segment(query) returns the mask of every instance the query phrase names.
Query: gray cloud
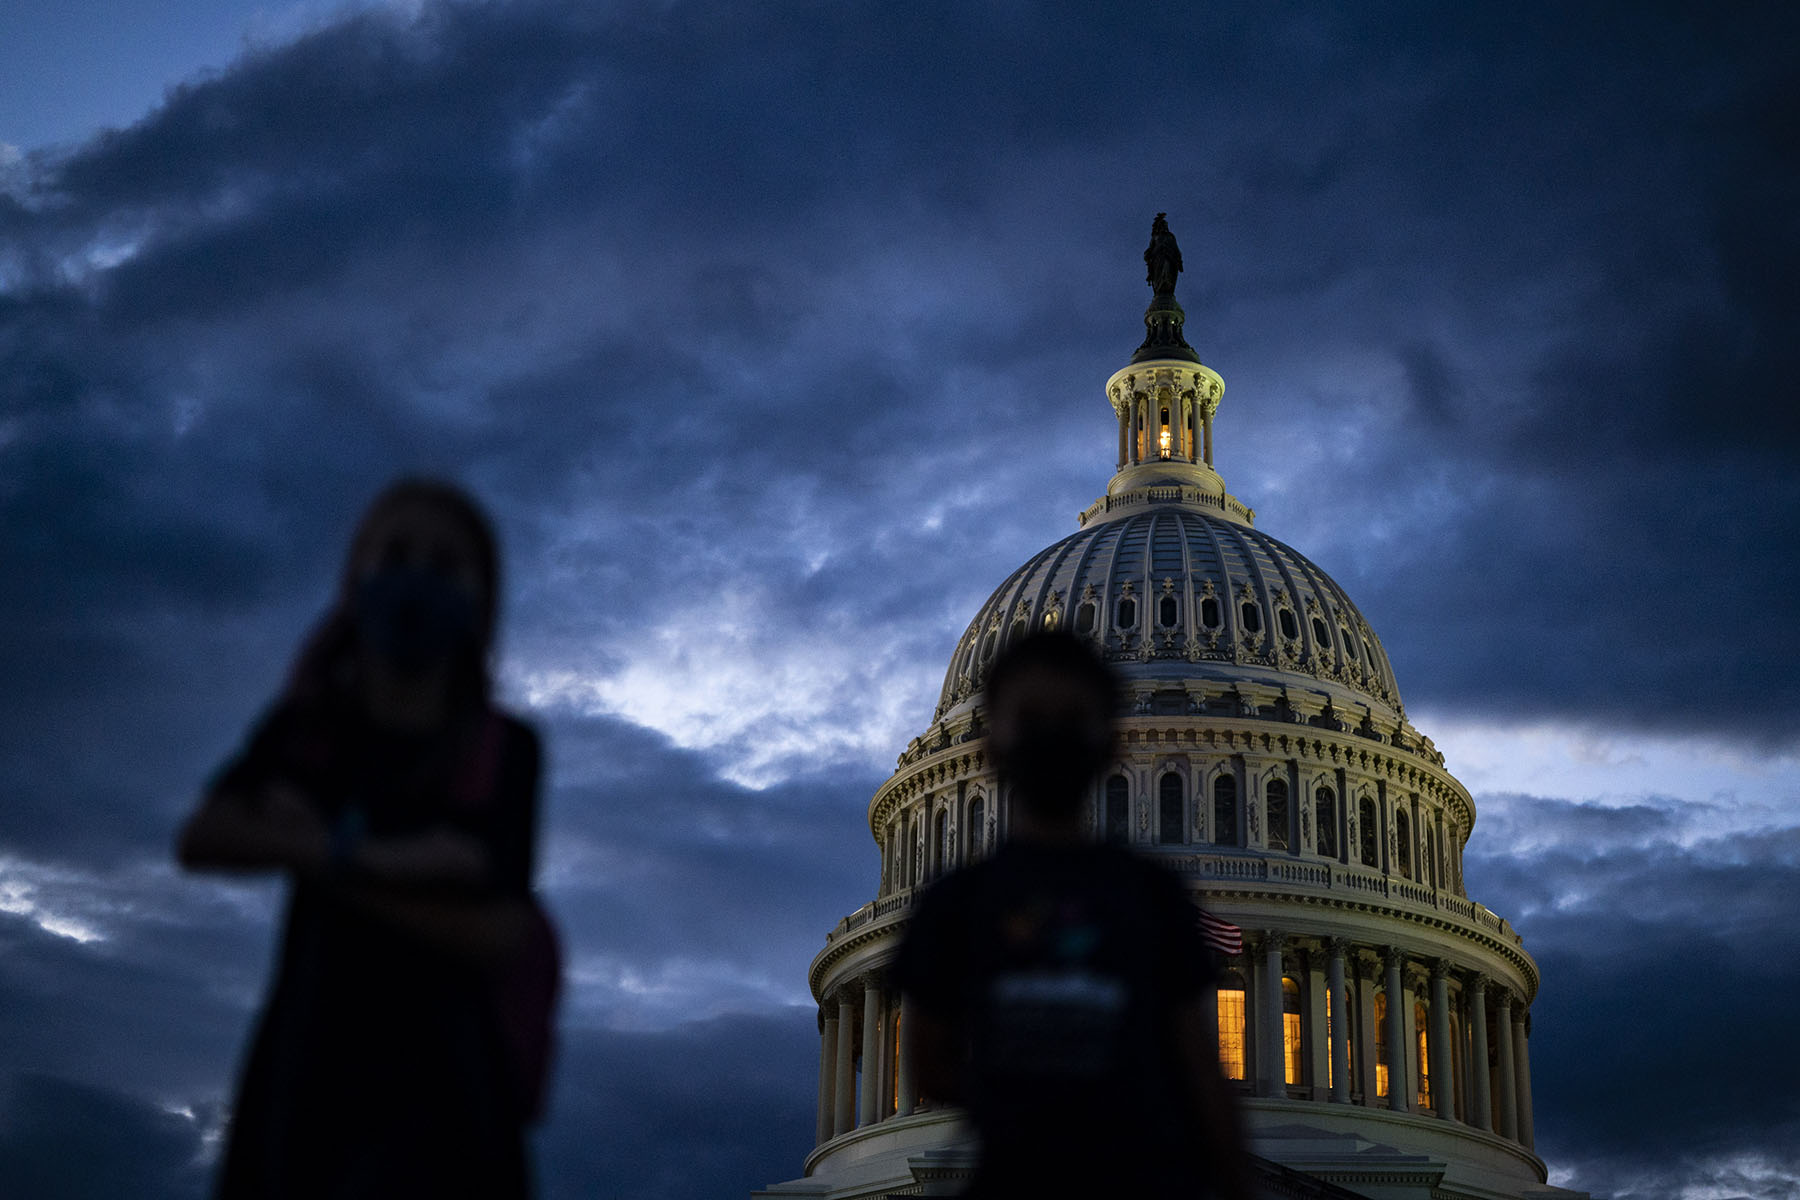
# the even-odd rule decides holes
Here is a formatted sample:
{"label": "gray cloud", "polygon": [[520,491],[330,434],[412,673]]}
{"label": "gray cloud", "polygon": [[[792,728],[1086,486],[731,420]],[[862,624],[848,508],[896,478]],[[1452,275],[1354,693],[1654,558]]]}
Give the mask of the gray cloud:
{"label": "gray cloud", "polygon": [[[555,768],[545,818],[550,891],[589,979],[579,1020],[662,1029],[571,1051],[565,1103],[626,1110],[606,1073],[655,1053],[684,1064],[723,1054],[769,1112],[738,1119],[669,1073],[659,1112],[704,1107],[725,1159],[685,1146],[630,1164],[625,1146],[546,1142],[557,1186],[674,1187],[677,1173],[749,1187],[796,1171],[810,1105],[805,1038],[779,1087],[725,1043],[760,1026],[666,1027],[688,1012],[779,1006],[832,921],[873,894],[874,862],[861,811],[893,754],[924,724],[952,642],[987,592],[1105,486],[1114,435],[1099,385],[1136,345],[1144,222],[1162,208],[1184,240],[1189,337],[1230,385],[1217,433],[1222,471],[1266,527],[1338,575],[1384,637],[1409,703],[1453,714],[1703,730],[1750,746],[1791,745],[1800,696],[1789,676],[1800,499],[1792,475],[1795,285],[1792,15],[1783,9],[1507,12],[1410,6],[1137,16],[1097,8],[640,6],[609,11],[531,2],[357,14],[188,82],[131,127],[7,166],[0,180],[0,562],[0,856],[73,875],[117,904],[113,940],[83,945],[4,913],[7,1062],[93,1087],[108,1056],[133,1063],[120,1088],[220,1098],[258,986],[270,915],[139,873],[261,704],[325,602],[356,510],[396,470],[453,472],[492,503],[509,551],[508,682],[518,697],[558,668],[577,678],[541,704]],[[1701,816],[1648,799],[1636,810],[1532,803],[1482,817],[1497,851],[1470,862],[1478,896],[1517,919],[1546,968],[1539,1065],[1595,1054],[1636,1088],[1624,1102],[1545,1075],[1546,1152],[1601,1181],[1640,1160],[1640,1193],[1708,1171],[1763,1186],[1730,1156],[1790,1129],[1779,1105],[1734,1130],[1710,1099],[1693,1109],[1691,1158],[1656,1151],[1671,1074],[1710,1080],[1757,1068],[1748,1040],[1691,1051],[1709,977],[1741,1030],[1792,962],[1753,975],[1742,948],[1781,938],[1792,842],[1706,840]],[[629,1012],[605,998],[622,971],[665,991]],[[122,1099],[68,1092],[65,1125]],[[172,914],[164,924],[119,916],[133,903]]]}

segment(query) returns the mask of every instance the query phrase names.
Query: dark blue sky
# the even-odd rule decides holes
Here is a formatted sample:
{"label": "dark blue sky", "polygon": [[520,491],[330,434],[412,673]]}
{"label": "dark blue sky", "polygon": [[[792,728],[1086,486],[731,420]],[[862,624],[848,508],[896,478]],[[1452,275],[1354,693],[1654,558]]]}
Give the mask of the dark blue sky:
{"label": "dark blue sky", "polygon": [[326,597],[353,518],[379,484],[402,469],[452,473],[492,505],[507,545],[505,692],[544,728],[552,760],[541,877],[570,938],[572,983],[557,1108],[539,1143],[547,1196],[729,1196],[797,1173],[810,1140],[816,1045],[804,968],[830,926],[876,888],[865,802],[930,713],[954,641],[990,590],[1104,488],[1115,446],[1102,384],[1138,344],[1149,217],[1164,210],[1183,244],[1189,339],[1228,384],[1217,433],[1220,472],[1266,528],[1335,575],[1384,639],[1410,713],[1477,796],[1470,893],[1514,921],[1545,971],[1533,1022],[1539,1147],[1562,1182],[1621,1197],[1784,1197],[1800,1186],[1800,1057],[1782,1019],[1800,980],[1793,897],[1800,894],[1800,422],[1795,415],[1800,219],[1798,22],[1779,5],[1241,6],[424,4],[361,7],[200,5],[173,19],[95,5],[14,5],[0,34],[0,719],[0,1181],[27,1195],[197,1196],[272,944],[277,887],[182,878],[167,861],[171,831],[264,700]]}

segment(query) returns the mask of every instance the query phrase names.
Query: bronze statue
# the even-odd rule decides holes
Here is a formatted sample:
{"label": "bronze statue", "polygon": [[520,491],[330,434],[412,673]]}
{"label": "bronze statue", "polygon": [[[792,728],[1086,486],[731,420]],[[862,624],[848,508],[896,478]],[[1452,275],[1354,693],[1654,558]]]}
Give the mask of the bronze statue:
{"label": "bronze statue", "polygon": [[1148,268],[1147,279],[1156,297],[1173,296],[1178,275],[1183,269],[1181,254],[1175,238],[1167,225],[1165,213],[1158,213],[1154,219],[1150,243],[1143,255]]}

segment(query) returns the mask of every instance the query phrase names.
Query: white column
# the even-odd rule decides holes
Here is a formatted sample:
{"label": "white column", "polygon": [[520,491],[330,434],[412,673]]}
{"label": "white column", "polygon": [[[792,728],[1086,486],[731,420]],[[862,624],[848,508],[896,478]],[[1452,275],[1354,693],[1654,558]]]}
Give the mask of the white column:
{"label": "white column", "polygon": [[1431,972],[1429,1010],[1429,1045],[1433,1106],[1438,1117],[1448,1119],[1454,1112],[1454,1089],[1449,1018],[1448,976],[1450,964],[1444,959],[1438,959],[1433,964]]}
{"label": "white column", "polygon": [[855,1074],[854,1070],[855,1040],[854,1036],[855,1016],[854,1002],[847,990],[840,992],[834,1092],[834,1135],[840,1135],[851,1131],[855,1124]]}
{"label": "white column", "polygon": [[1411,1109],[1411,1088],[1408,1081],[1405,1006],[1402,974],[1405,958],[1399,948],[1390,946],[1386,949],[1384,958],[1385,974],[1387,1057],[1389,1093],[1388,1099],[1391,1110],[1405,1112]]}
{"label": "white column", "polygon": [[1519,1141],[1528,1149],[1534,1148],[1534,1140],[1528,1043],[1529,1029],[1529,1015],[1523,1008],[1514,1020],[1514,1052],[1517,1075],[1517,1091],[1516,1100],[1518,1119]]}
{"label": "white column", "polygon": [[1323,955],[1316,949],[1307,951],[1306,1021],[1303,1041],[1308,1055],[1307,1064],[1311,1100],[1323,1101],[1327,1098],[1330,1050],[1327,1034],[1327,986]]}
{"label": "white column", "polygon": [[914,1040],[910,1006],[902,999],[896,1009],[896,1021],[898,1032],[898,1051],[896,1116],[904,1116],[912,1114],[919,1103],[915,1081]]}
{"label": "white column", "polygon": [[1509,990],[1502,989],[1496,1001],[1495,1032],[1498,1049],[1496,1080],[1497,1085],[1498,1131],[1505,1138],[1517,1140],[1518,1129],[1515,1086],[1516,1080],[1513,1047],[1511,1010],[1512,997]]}
{"label": "white column", "polygon": [[1259,1007],[1264,1036],[1259,1044],[1258,1081],[1258,1094],[1271,1097],[1285,1095],[1285,1069],[1282,976],[1282,952],[1286,937],[1279,932],[1270,931],[1263,938],[1262,1002]]}
{"label": "white column", "polygon": [[1130,463],[1135,465],[1141,461],[1141,440],[1139,422],[1144,410],[1140,396],[1134,392],[1131,396],[1129,407],[1130,432],[1129,439],[1130,450],[1129,455]]}
{"label": "white column", "polygon": [[859,1127],[875,1123],[879,1118],[877,1106],[881,1071],[880,1066],[881,995],[877,980],[872,974],[863,978],[864,998],[862,1041],[862,1073],[860,1107],[857,1123]]}
{"label": "white column", "polygon": [[1349,1103],[1351,1089],[1349,1047],[1350,1023],[1351,1019],[1345,969],[1346,941],[1340,937],[1331,940],[1328,968],[1331,1012],[1331,1101],[1337,1103]]}
{"label": "white column", "polygon": [[819,1140],[821,1144],[835,1135],[837,1056],[839,1036],[839,1018],[835,1015],[829,1015],[823,1020],[819,1129]]}
{"label": "white column", "polygon": [[1488,1061],[1489,1053],[1486,1017],[1486,997],[1487,977],[1477,974],[1471,983],[1468,1001],[1472,1048],[1469,1074],[1471,1082],[1472,1108],[1472,1125],[1484,1130],[1493,1130],[1491,1083]]}
{"label": "white column", "polygon": [[816,1144],[821,1144],[832,1136],[834,1107],[832,1093],[835,1071],[836,1018],[825,1018],[822,1007],[819,1014],[819,1023],[821,1031],[821,1049],[819,1070],[816,1133]]}
{"label": "white column", "polygon": [[1363,1049],[1358,1062],[1357,1086],[1363,1097],[1364,1107],[1379,1107],[1376,1084],[1376,1052],[1377,1040],[1375,1032],[1373,971],[1369,962],[1359,957],[1354,963],[1354,970],[1359,982],[1359,995],[1356,1013],[1356,1031],[1358,1043]]}

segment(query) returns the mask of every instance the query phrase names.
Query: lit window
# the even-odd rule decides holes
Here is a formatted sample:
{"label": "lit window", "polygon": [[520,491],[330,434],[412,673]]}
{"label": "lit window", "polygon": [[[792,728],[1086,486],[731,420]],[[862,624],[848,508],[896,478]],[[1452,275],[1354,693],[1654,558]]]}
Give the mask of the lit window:
{"label": "lit window", "polygon": [[1326,1056],[1327,1070],[1327,1087],[1335,1087],[1335,1056],[1328,1052],[1332,1043],[1334,1023],[1334,994],[1328,986],[1326,992],[1326,1027],[1325,1034],[1328,1051]]}
{"label": "lit window", "polygon": [[1245,1052],[1245,995],[1241,979],[1232,972],[1218,991],[1219,1057],[1222,1071],[1228,1079],[1241,1080],[1246,1079]]}
{"label": "lit window", "polygon": [[1266,790],[1267,797],[1268,846],[1272,849],[1287,850],[1290,846],[1288,791],[1287,782],[1276,780],[1269,783]]}
{"label": "lit window", "polygon": [[1163,774],[1159,784],[1159,818],[1158,841],[1164,844],[1176,844],[1184,841],[1184,811],[1182,779],[1174,771]]}
{"label": "lit window", "polygon": [[1376,1093],[1378,1097],[1386,1097],[1389,1093],[1389,1061],[1387,1022],[1387,997],[1385,991],[1378,991],[1374,998],[1374,1013],[1376,1041]]}
{"label": "lit window", "polygon": [[1301,1085],[1302,1060],[1301,1055],[1302,1030],[1300,1007],[1300,992],[1296,981],[1289,976],[1282,979],[1283,1007],[1283,1032],[1284,1078],[1287,1085]]}
{"label": "lit window", "polygon": [[1431,1107],[1431,1096],[1428,1065],[1429,1061],[1427,1029],[1427,1014],[1423,1004],[1415,1003],[1414,1017],[1417,1034],[1417,1044],[1419,1083],[1416,1099],[1418,1106],[1423,1109]]}
{"label": "lit window", "polygon": [[1170,411],[1164,407],[1161,411],[1161,428],[1158,437],[1159,456],[1163,459],[1170,459],[1172,452],[1172,436],[1170,426]]}

